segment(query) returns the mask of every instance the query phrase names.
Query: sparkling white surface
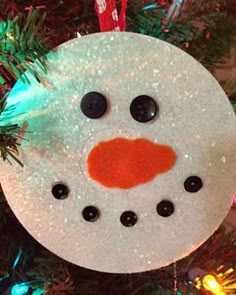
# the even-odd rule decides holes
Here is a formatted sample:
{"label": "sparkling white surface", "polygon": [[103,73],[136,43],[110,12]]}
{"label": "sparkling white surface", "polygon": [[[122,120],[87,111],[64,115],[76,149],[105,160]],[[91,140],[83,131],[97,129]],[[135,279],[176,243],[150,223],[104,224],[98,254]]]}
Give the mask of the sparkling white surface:
{"label": "sparkling white surface", "polygon": [[[49,87],[46,88],[31,78],[31,85],[27,86],[18,81],[9,98],[9,105],[17,103],[13,116],[23,112],[14,122],[28,121],[28,132],[25,136],[29,141],[23,141],[20,150],[20,158],[26,166],[22,168],[13,162],[13,167],[6,163],[1,163],[0,174],[1,183],[7,199],[16,216],[33,237],[50,250],[64,259],[83,267],[106,272],[125,273],[140,272],[158,268],[169,264],[183,257],[201,245],[219,226],[229,210],[235,190],[236,176],[236,119],[227,97],[213,77],[196,61],[185,53],[169,44],[149,37],[130,33],[101,33],[72,40],[62,45],[48,56],[48,74],[43,79]],[[98,142],[116,137],[122,137],[132,139],[143,137],[157,143],[171,146],[177,155],[177,160],[173,169],[156,177],[153,181],[127,190],[106,188],[89,178],[86,160],[89,152]],[[131,101],[137,96],[144,94],[154,98],[160,107],[160,116],[150,123],[142,124],[132,119],[129,110]],[[105,116],[100,119],[92,120],[85,117],[80,110],[81,97],[91,91],[100,92],[106,96],[109,102],[109,108]],[[183,184],[186,178],[192,175],[198,175],[203,180],[204,186],[199,192],[192,194],[185,191]],[[70,196],[65,200],[56,200],[51,193],[52,184],[59,181],[65,182],[70,187]],[[175,213],[166,219],[156,214],[156,205],[164,199],[170,199],[175,204]],[[84,207],[90,205],[98,206],[102,214],[96,223],[88,223],[83,219],[81,213]],[[127,210],[133,210],[138,216],[138,222],[134,227],[126,228],[120,222],[120,215]]]}

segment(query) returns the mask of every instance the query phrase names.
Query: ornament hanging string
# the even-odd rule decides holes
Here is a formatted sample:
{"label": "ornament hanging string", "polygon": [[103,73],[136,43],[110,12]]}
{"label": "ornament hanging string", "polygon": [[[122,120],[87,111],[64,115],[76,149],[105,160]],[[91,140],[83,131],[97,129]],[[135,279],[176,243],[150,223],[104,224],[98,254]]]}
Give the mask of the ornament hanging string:
{"label": "ornament hanging string", "polygon": [[100,27],[101,32],[112,31],[125,31],[126,25],[126,14],[127,0],[121,0],[121,11],[119,17],[117,11],[116,4],[116,0],[95,0],[96,10],[98,15]]}

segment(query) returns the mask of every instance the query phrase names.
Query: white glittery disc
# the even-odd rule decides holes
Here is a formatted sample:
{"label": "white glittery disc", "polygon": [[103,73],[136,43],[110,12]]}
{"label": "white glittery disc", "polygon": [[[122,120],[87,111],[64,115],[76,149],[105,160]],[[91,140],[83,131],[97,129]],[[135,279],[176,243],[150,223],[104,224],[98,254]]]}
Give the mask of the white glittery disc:
{"label": "white glittery disc", "polygon": [[[9,105],[16,105],[12,116],[22,113],[17,118],[11,119],[13,123],[28,122],[28,129],[20,149],[20,158],[24,164],[24,169],[15,163],[11,167],[7,162],[1,163],[0,174],[1,183],[7,199],[12,209],[22,224],[35,239],[57,255],[80,266],[100,271],[116,273],[127,273],[147,271],[167,265],[187,255],[209,238],[221,223],[229,210],[235,190],[236,176],[236,118],[228,99],[216,81],[207,70],[191,57],[176,47],[153,38],[131,33],[100,33],[69,41],[48,55],[48,75],[42,75],[45,87],[30,77],[32,85],[25,85],[19,80],[9,96]],[[167,172],[156,176],[153,180],[128,189],[108,188],[93,180],[88,174],[87,163],[88,154],[99,142],[111,140],[117,137],[130,139],[145,138],[153,142],[171,147],[177,156],[175,166]],[[130,113],[130,104],[138,95],[147,95],[153,98],[159,106],[159,114],[152,122],[140,123],[133,119]],[[81,112],[80,105],[82,97],[90,91],[99,92],[106,96],[109,106],[105,115],[99,119],[89,119]],[[66,200],[58,200],[52,196],[52,186],[58,182],[63,182],[69,187],[70,193]],[[184,187],[185,180],[192,175],[200,177],[204,186],[196,193],[187,192]],[[170,217],[163,217],[157,214],[156,205],[167,199],[174,204],[175,211]],[[81,213],[85,207],[91,205],[99,209],[100,217],[94,222],[85,221]],[[121,213],[131,210],[137,214],[137,223],[131,227],[123,226],[120,221]]]}

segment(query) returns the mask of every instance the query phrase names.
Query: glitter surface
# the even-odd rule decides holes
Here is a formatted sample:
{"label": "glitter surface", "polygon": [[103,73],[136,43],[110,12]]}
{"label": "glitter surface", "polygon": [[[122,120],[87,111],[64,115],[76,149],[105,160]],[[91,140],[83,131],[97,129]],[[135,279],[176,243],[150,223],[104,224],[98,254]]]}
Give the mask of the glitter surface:
{"label": "glitter surface", "polygon": [[[48,76],[40,75],[49,87],[45,87],[30,77],[31,85],[23,85],[21,81],[17,82],[9,97],[9,105],[17,104],[13,116],[20,114],[12,123],[28,121],[29,127],[25,136],[29,141],[23,141],[20,150],[20,159],[26,165],[23,169],[15,163],[11,166],[5,162],[1,164],[0,173],[2,186],[9,204],[20,221],[33,237],[50,250],[59,256],[80,266],[104,272],[123,273],[141,272],[165,266],[185,256],[194,250],[210,237],[223,220],[230,208],[235,191],[236,175],[236,119],[228,99],[214,78],[199,63],[182,51],[171,45],[150,37],[129,33],[101,33],[72,40],[62,45],[48,55]],[[177,161],[172,169],[148,182],[129,189],[109,189],[90,179],[87,169],[87,158],[89,153],[99,142],[110,140],[117,137],[130,139],[145,138],[156,143],[170,146],[177,155]],[[159,116],[150,122],[140,123],[134,120],[130,113],[130,105],[133,99],[140,95],[149,95],[159,104]],[[79,107],[83,96],[90,91],[96,91],[105,95],[108,101],[108,110],[103,117],[95,120],[86,118]],[[203,183],[202,189],[195,193],[190,193],[184,190],[184,180],[193,175],[200,177]],[[68,198],[61,200],[54,198],[51,192],[54,183],[63,182],[68,186],[70,192]],[[159,216],[156,210],[157,204],[166,199],[175,205],[175,213],[168,217]],[[94,206],[100,211],[99,218],[94,222],[89,222],[83,219],[82,212],[86,206]],[[124,211],[133,211],[137,216],[137,223],[131,227],[126,227],[121,224],[120,217]]]}

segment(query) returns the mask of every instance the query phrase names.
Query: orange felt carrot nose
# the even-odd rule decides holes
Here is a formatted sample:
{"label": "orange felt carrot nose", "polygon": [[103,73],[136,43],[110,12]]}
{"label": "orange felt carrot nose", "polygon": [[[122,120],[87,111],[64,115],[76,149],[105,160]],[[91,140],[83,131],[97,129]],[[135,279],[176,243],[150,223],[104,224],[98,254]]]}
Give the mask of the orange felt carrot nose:
{"label": "orange felt carrot nose", "polygon": [[91,150],[87,160],[89,174],[92,179],[109,188],[117,188],[128,189],[140,184],[146,183],[150,181],[159,174],[166,172],[172,168],[176,161],[176,155],[170,146],[155,144],[148,140],[143,138],[132,140],[121,138],[116,138],[109,141],[101,142]]}

